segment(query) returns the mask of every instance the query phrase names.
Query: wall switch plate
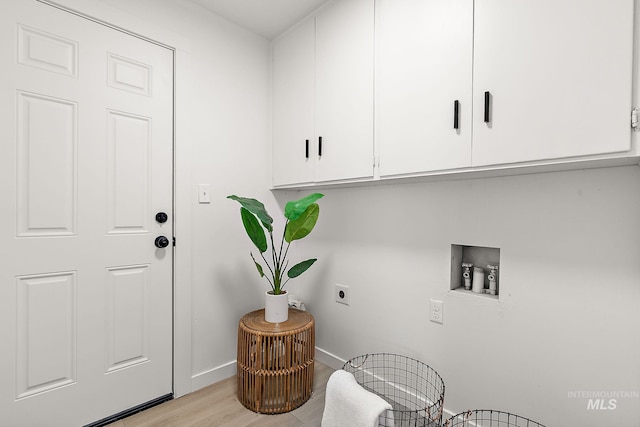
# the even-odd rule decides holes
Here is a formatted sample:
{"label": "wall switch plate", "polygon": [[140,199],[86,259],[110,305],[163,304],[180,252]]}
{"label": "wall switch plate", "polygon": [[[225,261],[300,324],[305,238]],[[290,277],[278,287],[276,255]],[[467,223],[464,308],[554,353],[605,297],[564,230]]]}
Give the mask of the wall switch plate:
{"label": "wall switch plate", "polygon": [[344,285],[336,284],[335,287],[335,301],[342,304],[349,305],[349,298],[350,294],[349,291],[349,287]]}
{"label": "wall switch plate", "polygon": [[436,323],[443,324],[443,302],[438,300],[430,299],[430,320]]}
{"label": "wall switch plate", "polygon": [[210,203],[210,194],[209,190],[210,188],[209,184],[199,184],[199,188],[198,197],[199,203],[203,204]]}

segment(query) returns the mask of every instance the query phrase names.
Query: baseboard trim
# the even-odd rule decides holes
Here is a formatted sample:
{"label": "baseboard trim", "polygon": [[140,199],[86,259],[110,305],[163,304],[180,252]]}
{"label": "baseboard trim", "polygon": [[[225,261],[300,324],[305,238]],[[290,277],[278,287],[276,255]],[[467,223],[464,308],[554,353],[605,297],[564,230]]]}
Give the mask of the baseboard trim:
{"label": "baseboard trim", "polygon": [[173,399],[173,393],[170,393],[152,400],[121,412],[86,425],[85,427],[102,427],[135,414],[143,411],[171,400]]}
{"label": "baseboard trim", "polygon": [[[445,408],[443,408],[443,417],[442,419],[443,425],[445,421],[454,416],[458,414],[456,413],[455,413]],[[446,401],[446,396],[445,399]]]}
{"label": "baseboard trim", "polygon": [[[233,360],[224,364],[196,374],[191,377],[192,387],[191,393],[200,389],[208,386],[236,375],[237,371],[237,361]],[[346,361],[331,353],[317,347],[315,349],[315,360],[316,360],[334,369],[340,369]]]}
{"label": "baseboard trim", "polygon": [[196,374],[192,376],[192,392],[196,391],[200,389],[228,378],[237,374],[237,364],[236,359],[227,363]]}
{"label": "baseboard trim", "polygon": [[329,352],[318,347],[315,347],[315,360],[316,360],[336,370],[341,369],[344,364],[346,360],[341,358],[336,355]]}

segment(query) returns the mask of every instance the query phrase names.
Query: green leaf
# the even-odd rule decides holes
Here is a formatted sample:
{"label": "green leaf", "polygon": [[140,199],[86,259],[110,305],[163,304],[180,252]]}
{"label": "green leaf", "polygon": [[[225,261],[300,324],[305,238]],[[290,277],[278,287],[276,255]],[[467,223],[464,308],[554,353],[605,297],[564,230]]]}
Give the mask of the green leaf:
{"label": "green leaf", "polygon": [[312,265],[318,260],[316,259],[309,259],[307,260],[299,263],[295,265],[290,269],[288,270],[287,275],[289,278],[293,278],[297,277],[303,273]]}
{"label": "green leaf", "polygon": [[251,252],[251,256],[258,271],[260,275],[260,277],[264,277],[264,272],[262,267],[255,259],[252,253]]}
{"label": "green leaf", "polygon": [[312,231],[317,221],[319,213],[319,205],[314,203],[307,207],[307,209],[295,220],[288,222],[285,229],[285,239],[287,243],[304,238],[306,236]]}
{"label": "green leaf", "polygon": [[264,231],[259,222],[257,218],[248,210],[241,206],[241,216],[243,224],[248,235],[254,244],[258,249],[262,253],[267,250],[267,242],[266,237]]}
{"label": "green leaf", "polygon": [[325,195],[318,193],[313,193],[296,201],[292,201],[288,202],[285,206],[285,210],[284,215],[289,221],[293,221],[299,218],[307,209],[310,205],[314,203]]}
{"label": "green leaf", "polygon": [[231,195],[226,198],[237,201],[246,209],[258,217],[264,226],[270,233],[274,230],[272,226],[273,220],[262,203],[255,199],[236,196],[235,195]]}

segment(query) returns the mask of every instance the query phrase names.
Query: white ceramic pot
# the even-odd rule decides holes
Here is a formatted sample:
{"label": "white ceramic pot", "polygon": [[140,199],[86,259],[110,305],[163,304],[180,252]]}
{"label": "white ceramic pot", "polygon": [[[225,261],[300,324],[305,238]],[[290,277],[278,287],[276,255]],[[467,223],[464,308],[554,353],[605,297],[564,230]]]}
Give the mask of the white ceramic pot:
{"label": "white ceramic pot", "polygon": [[267,291],[265,295],[265,321],[271,323],[276,323],[285,322],[288,318],[288,296],[285,290],[280,295],[274,295],[272,291]]}

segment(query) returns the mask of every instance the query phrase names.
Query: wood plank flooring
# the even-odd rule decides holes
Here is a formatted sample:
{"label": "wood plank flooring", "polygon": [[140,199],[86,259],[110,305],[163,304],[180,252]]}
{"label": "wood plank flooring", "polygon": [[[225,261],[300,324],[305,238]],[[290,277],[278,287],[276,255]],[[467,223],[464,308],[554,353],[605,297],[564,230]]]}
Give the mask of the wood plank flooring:
{"label": "wood plank flooring", "polygon": [[235,376],[209,386],[185,396],[162,404],[109,425],[109,427],[207,427],[212,426],[245,427],[279,427],[320,426],[324,407],[326,385],[329,377],[333,373],[333,369],[316,361],[314,369],[314,379],[313,392],[309,400],[298,408],[288,413],[273,415],[257,414],[244,407],[237,399],[237,384]]}

